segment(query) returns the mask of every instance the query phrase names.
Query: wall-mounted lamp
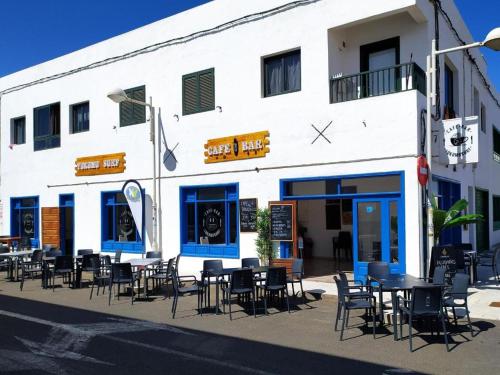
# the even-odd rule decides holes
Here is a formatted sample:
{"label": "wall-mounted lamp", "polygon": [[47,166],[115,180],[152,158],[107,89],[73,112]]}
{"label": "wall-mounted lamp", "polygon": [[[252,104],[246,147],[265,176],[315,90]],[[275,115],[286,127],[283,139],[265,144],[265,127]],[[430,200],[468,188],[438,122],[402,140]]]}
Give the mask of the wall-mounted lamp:
{"label": "wall-mounted lamp", "polygon": [[220,106],[216,106],[216,108],[219,112],[220,114],[222,111],[222,107]]}

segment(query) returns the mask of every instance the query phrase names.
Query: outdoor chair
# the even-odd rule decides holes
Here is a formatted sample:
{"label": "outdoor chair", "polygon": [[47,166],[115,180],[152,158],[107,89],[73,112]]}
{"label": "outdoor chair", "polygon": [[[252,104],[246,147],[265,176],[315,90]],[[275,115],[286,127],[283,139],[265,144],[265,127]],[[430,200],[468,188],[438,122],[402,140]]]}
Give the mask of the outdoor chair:
{"label": "outdoor chair", "polygon": [[73,256],[66,256],[60,255],[62,256],[56,256],[54,263],[54,266],[51,271],[52,277],[52,286],[53,292],[55,289],[55,279],[57,275],[61,275],[64,283],[64,276],[69,276],[69,280],[70,286],[73,282],[73,277],[74,267]]}
{"label": "outdoor chair", "polygon": [[472,336],[474,336],[473,328],[472,328],[467,301],[468,297],[468,292],[469,276],[466,274],[456,274],[453,280],[452,284],[451,289],[444,293],[443,298],[444,310],[447,311],[447,308],[452,308],[453,315],[455,326],[457,326],[456,308],[464,308],[468,323],[469,328]]}
{"label": "outdoor chair", "polygon": [[337,237],[332,237],[333,247],[333,252],[334,258],[340,258],[340,253],[343,249],[345,256],[346,260],[352,256],[352,237],[350,231],[340,231]]}
{"label": "outdoor chair", "polygon": [[[254,317],[256,317],[255,302],[255,291],[254,284],[253,273],[251,269],[243,269],[241,270],[233,271],[231,275],[229,286],[223,288],[223,293],[224,299],[228,301],[229,307],[230,320],[232,320],[231,296],[236,294],[239,298],[242,295],[252,295],[252,301]],[[223,311],[225,315],[225,305],[223,302]]]}
{"label": "outdoor chair", "polygon": [[162,283],[166,283],[167,291],[167,297],[170,298],[168,289],[169,281],[172,281],[172,274],[173,264],[176,258],[171,258],[166,262],[162,262],[160,266],[154,270],[145,277],[145,287],[146,299],[150,293],[148,288],[150,279],[153,280],[153,290],[155,287],[155,282],[157,287]]}
{"label": "outdoor chair", "polygon": [[[291,273],[288,274],[287,281],[288,284],[291,284],[292,290],[292,294],[295,298],[295,295],[294,284],[297,283],[300,285],[300,289],[303,301],[305,304],[305,295],[303,289],[303,285],[302,281],[304,273],[303,264],[303,259],[294,259],[292,264]],[[298,296],[298,291],[297,294]]]}
{"label": "outdoor chair", "polygon": [[46,257],[54,257],[62,256],[62,252],[61,250],[53,249],[49,251],[46,254],[45,253]]}
{"label": "outdoor chair", "polygon": [[[390,273],[389,266],[388,262],[382,262],[376,261],[378,262],[369,262],[368,265],[367,275],[373,278],[382,279],[388,277]],[[378,286],[374,286],[372,280],[368,277],[366,284],[370,292],[374,292],[378,291]]]}
{"label": "outdoor chair", "polygon": [[267,299],[272,295],[277,295],[281,293],[283,299],[285,293],[286,297],[287,307],[289,314],[290,312],[289,296],[287,286],[287,278],[286,267],[270,267],[267,273],[266,281],[264,285],[256,285],[257,289],[263,291],[264,306],[265,314],[268,315],[267,304]]}
{"label": "outdoor chair", "polygon": [[[259,258],[243,258],[242,261],[242,268],[256,268],[260,267],[260,262]],[[262,277],[261,273],[259,271],[258,273],[254,273],[253,277],[255,282],[257,283],[261,283],[265,281],[265,277]]]}
{"label": "outdoor chair", "polygon": [[[367,286],[360,284],[353,285],[349,285],[349,282],[346,273],[342,271],[338,271],[340,278],[340,286],[343,290],[344,295],[352,299],[363,299],[372,298],[372,294],[368,290]],[[342,299],[338,298],[337,309],[337,316],[335,324],[335,330],[338,331],[338,323],[340,316],[341,306],[341,300]],[[367,312],[371,312],[371,310],[367,310]]]}
{"label": "outdoor chair", "polygon": [[162,258],[161,252],[159,251],[150,251],[146,253],[146,257],[147,259],[158,258]]}
{"label": "outdoor chair", "polygon": [[[11,266],[11,262],[9,258],[6,258],[0,257],[0,270],[3,270],[8,272]],[[3,243],[0,247],[0,254],[2,254],[9,253],[10,251],[8,247],[9,246],[4,246]]]}
{"label": "outdoor chair", "polygon": [[92,299],[93,294],[94,286],[97,285],[97,295],[99,295],[99,291],[101,286],[103,287],[103,294],[107,284],[109,287],[111,272],[111,258],[108,254],[106,256],[94,258],[90,258],[93,263],[93,267],[95,270],[93,274],[92,286],[91,288],[90,299]]}
{"label": "outdoor chair", "polygon": [[413,320],[418,319],[436,320],[438,333],[439,331],[439,322],[441,323],[442,327],[447,351],[449,351],[448,342],[448,337],[446,329],[445,316],[443,305],[442,292],[442,287],[438,286],[427,286],[423,287],[412,287],[411,299],[405,299],[398,295],[397,299],[400,313],[400,337],[403,337],[403,320],[404,316],[408,316],[409,336],[409,346],[410,352],[413,352],[412,336]]}
{"label": "outdoor chair", "polygon": [[26,276],[30,276],[33,281],[34,275],[42,274],[43,268],[42,260],[43,258],[43,250],[34,250],[30,260],[21,262],[21,276],[20,291],[23,291],[24,281]]}
{"label": "outdoor chair", "polygon": [[91,272],[92,274],[96,274],[94,273],[99,270],[100,264],[99,260],[100,256],[99,254],[94,254],[90,253],[92,254],[84,254],[82,259],[81,266],[80,266],[78,271],[80,274],[80,289],[82,286],[82,280],[81,276],[83,272]]}
{"label": "outdoor chair", "polygon": [[120,286],[123,284],[128,284],[130,287],[131,304],[133,305],[134,299],[134,285],[137,279],[136,275],[132,271],[132,267],[130,263],[115,263],[111,265],[111,275],[109,279],[109,294],[108,305],[112,304],[111,303],[112,291],[115,284],[118,284],[118,301],[120,296]]}
{"label": "outdoor chair", "polygon": [[[197,279],[194,275],[184,276],[178,276],[176,269],[173,269],[172,278],[173,287],[174,293],[174,298],[172,306],[172,317],[174,320],[175,316],[179,297],[188,294],[197,294],[197,305],[199,313],[203,315],[202,303],[204,287]],[[191,282],[191,285],[185,286],[184,282]]]}
{"label": "outdoor chair", "polygon": [[[338,321],[342,320],[341,332],[340,337],[340,341],[343,341],[343,335],[345,328],[348,328],[348,323],[349,315],[351,310],[359,310],[361,309],[370,311],[372,313],[373,331],[373,336],[375,339],[376,319],[376,302],[375,297],[370,294],[364,297],[357,295],[354,299],[350,294],[349,289],[345,289],[345,284],[335,276],[334,277],[338,292],[338,306],[335,324],[335,330],[338,331]],[[366,320],[366,324],[368,325],[368,320]]]}
{"label": "outdoor chair", "polygon": [[493,275],[498,285],[500,278],[500,244],[492,251],[488,252],[484,252],[478,255],[478,266],[491,267]]}
{"label": "outdoor chair", "polygon": [[210,307],[210,293],[211,285],[219,285],[223,284],[227,287],[227,281],[223,280],[219,280],[218,284],[217,280],[220,276],[210,276],[210,274],[219,272],[223,270],[223,265],[222,260],[217,259],[215,260],[204,260],[203,265],[202,278],[201,282],[203,286],[204,290],[204,303],[206,307],[208,299],[208,307]]}
{"label": "outdoor chair", "polygon": [[77,250],[77,256],[82,256],[86,255],[93,254],[93,250],[91,249],[81,249]]}

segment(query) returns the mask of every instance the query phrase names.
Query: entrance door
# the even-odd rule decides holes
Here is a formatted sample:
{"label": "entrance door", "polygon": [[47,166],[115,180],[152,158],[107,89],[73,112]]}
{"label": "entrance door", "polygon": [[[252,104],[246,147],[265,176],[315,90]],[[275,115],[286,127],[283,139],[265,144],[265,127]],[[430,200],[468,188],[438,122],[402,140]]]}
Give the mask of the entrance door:
{"label": "entrance door", "polygon": [[74,249],[74,194],[65,194],[59,196],[60,218],[60,248],[64,254],[69,255],[73,255]]}
{"label": "entrance door", "polygon": [[353,203],[353,245],[354,267],[355,279],[362,280],[366,279],[368,263],[375,261],[381,261],[388,262],[390,266],[390,272],[396,274],[405,272],[404,265],[404,232],[402,204],[399,198],[369,198],[365,199],[355,199]]}
{"label": "entrance door", "polygon": [[484,190],[476,189],[476,196],[475,200],[476,214],[480,214],[483,215],[484,220],[479,222],[475,225],[476,229],[476,249],[480,251],[489,249],[489,197],[488,191]]}

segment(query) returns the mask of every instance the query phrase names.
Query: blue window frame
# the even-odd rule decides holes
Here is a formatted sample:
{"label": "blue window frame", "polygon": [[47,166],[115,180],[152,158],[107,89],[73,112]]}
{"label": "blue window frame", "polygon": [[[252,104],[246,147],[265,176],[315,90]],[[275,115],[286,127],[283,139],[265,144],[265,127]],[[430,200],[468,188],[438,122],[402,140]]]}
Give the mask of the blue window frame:
{"label": "blue window frame", "polygon": [[40,107],[34,109],[34,151],[42,150],[60,147],[60,103],[56,103]]}
{"label": "blue window frame", "polygon": [[85,103],[75,104],[70,107],[71,113],[71,128],[70,130],[72,134],[89,131],[89,102],[83,102]]}
{"label": "blue window frame", "polygon": [[185,256],[190,256],[228,258],[239,258],[239,230],[238,184],[180,187],[181,254]]}
{"label": "blue window frame", "polygon": [[31,239],[31,246],[34,248],[38,248],[40,243],[39,238],[39,200],[38,196],[33,196],[29,197],[21,197],[11,198],[11,236],[16,237],[26,237]]}
{"label": "blue window frame", "polygon": [[130,253],[144,253],[144,240],[139,236],[134,219],[125,197],[121,191],[112,191],[110,192],[102,192],[101,197],[101,245],[103,251],[114,251],[118,249]]}

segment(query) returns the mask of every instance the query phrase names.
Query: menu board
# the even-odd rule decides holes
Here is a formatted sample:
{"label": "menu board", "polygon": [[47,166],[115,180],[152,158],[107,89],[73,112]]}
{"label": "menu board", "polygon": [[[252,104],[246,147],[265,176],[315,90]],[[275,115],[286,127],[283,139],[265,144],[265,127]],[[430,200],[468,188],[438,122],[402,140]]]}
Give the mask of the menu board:
{"label": "menu board", "polygon": [[239,203],[240,205],[240,232],[257,232],[257,198],[251,198],[249,199],[240,199]]}
{"label": "menu board", "polygon": [[293,224],[293,204],[270,204],[271,228],[271,241],[293,241],[293,235],[294,231]]}

